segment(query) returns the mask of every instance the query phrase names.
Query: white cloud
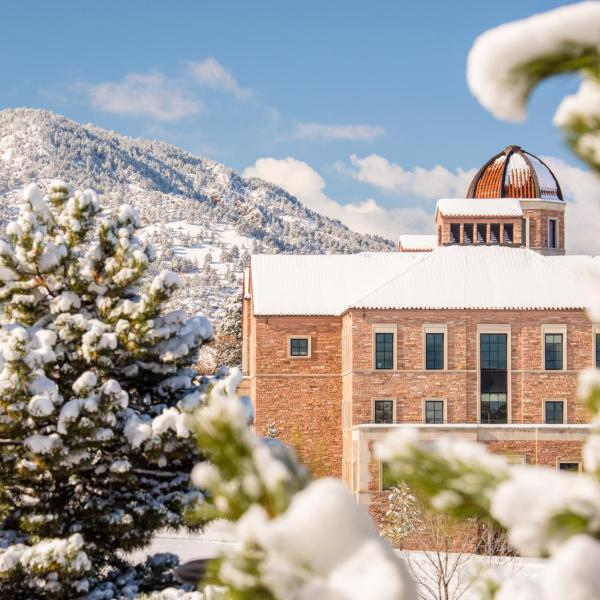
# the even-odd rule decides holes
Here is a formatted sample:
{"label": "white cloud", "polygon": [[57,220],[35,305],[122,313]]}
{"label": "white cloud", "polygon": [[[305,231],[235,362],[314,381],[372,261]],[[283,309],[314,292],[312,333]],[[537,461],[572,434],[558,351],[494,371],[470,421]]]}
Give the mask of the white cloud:
{"label": "white cloud", "polygon": [[89,97],[93,107],[104,112],[138,116],[149,116],[161,121],[173,121],[198,113],[202,107],[201,101],[196,98],[174,81],[169,79],[163,73],[130,73],[117,82],[105,82],[94,85],[85,85],[79,86]]}
{"label": "white cloud", "polygon": [[214,57],[209,57],[199,63],[187,62],[187,70],[189,75],[196,81],[213,89],[224,91],[230,93],[239,98],[245,98],[252,94],[250,90],[240,87],[231,73],[224,68]]}
{"label": "white cloud", "polygon": [[592,173],[571,165],[559,159],[551,157],[543,157],[543,159],[553,171],[560,184],[563,195],[567,202],[565,218],[566,222],[566,243],[568,254],[600,254],[600,179]]}
{"label": "white cloud", "polygon": [[353,155],[349,158],[353,168],[343,167],[343,164],[339,169],[347,171],[355,180],[372,185],[386,192],[403,193],[413,196],[434,199],[445,197],[465,197],[468,186],[476,171],[475,169],[466,170],[458,169],[454,172],[438,165],[430,169],[419,167],[409,170],[398,164],[391,163],[385,158],[376,154],[372,154],[363,158]]}
{"label": "white cloud", "polygon": [[324,191],[326,183],[319,173],[306,163],[290,157],[284,159],[266,158],[258,159],[254,165],[246,169],[243,174],[246,177],[258,177],[280,186],[296,197],[308,207],[324,215],[341,221],[352,229],[359,232],[381,235],[395,241],[400,233],[431,233],[434,227],[433,216],[421,207],[387,209],[381,206],[373,199],[368,199],[362,202],[351,204],[340,204],[328,196]]}
{"label": "white cloud", "polygon": [[358,125],[336,125],[316,123],[302,123],[297,123],[292,133],[292,138],[303,140],[332,141],[330,140],[372,141],[384,134],[384,129],[380,126]]}

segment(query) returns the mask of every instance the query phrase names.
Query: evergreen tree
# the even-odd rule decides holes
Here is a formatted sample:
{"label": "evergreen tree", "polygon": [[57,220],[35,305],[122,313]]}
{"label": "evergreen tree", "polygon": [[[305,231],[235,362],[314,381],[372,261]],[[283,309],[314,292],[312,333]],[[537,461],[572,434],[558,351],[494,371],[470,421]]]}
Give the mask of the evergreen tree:
{"label": "evergreen tree", "polygon": [[77,596],[97,583],[127,568],[117,554],[145,546],[157,528],[180,525],[180,514],[195,495],[189,491],[189,471],[197,455],[189,435],[190,413],[201,400],[201,391],[190,367],[201,344],[212,336],[210,324],[203,318],[188,319],[183,310],[163,314],[160,309],[177,287],[177,276],[166,270],[144,284],[141,279],[153,258],[151,250],[134,235],[140,219],[133,208],[122,205],[116,217],[98,222],[99,204],[93,191],[71,193],[64,182],[53,181],[46,200],[34,184],[26,188],[18,217],[6,227],[6,240],[0,242],[0,480],[0,598],[63,598]]}
{"label": "evergreen tree", "polygon": [[216,349],[215,362],[217,366],[229,366],[231,367],[241,365],[242,359],[242,294],[239,289],[236,293],[229,297],[225,304],[224,310],[225,314],[217,330],[215,344]]}

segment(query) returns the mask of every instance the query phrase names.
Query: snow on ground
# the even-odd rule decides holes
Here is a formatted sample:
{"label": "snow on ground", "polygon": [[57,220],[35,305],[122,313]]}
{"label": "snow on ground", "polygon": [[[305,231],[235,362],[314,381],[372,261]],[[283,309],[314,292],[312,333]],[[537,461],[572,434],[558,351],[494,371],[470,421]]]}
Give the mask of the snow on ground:
{"label": "snow on ground", "polygon": [[[182,562],[197,559],[214,557],[223,549],[235,543],[232,539],[219,533],[219,527],[200,533],[193,533],[185,531],[162,531],[157,534],[148,548],[129,555],[132,562],[136,563],[142,560],[148,555],[166,552],[176,554]],[[496,564],[506,577],[534,581],[538,581],[543,575],[543,567],[544,561],[535,559],[513,558],[500,558]],[[476,571],[478,566],[494,566],[494,559],[473,555],[457,576],[461,584],[465,585]],[[428,569],[431,563],[424,552],[407,552],[406,554],[411,562],[418,565],[422,569]],[[474,600],[480,596],[467,590],[463,598],[467,600]]]}

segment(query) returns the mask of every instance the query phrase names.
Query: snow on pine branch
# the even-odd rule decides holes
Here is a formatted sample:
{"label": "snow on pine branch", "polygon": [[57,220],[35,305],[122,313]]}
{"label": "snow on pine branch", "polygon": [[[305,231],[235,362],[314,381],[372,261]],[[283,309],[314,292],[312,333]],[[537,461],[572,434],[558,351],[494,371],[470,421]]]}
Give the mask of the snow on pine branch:
{"label": "snow on pine branch", "polygon": [[[598,76],[600,45],[600,2],[583,2],[559,8],[488,30],[477,38],[468,56],[467,79],[471,91],[483,106],[498,118],[510,120],[523,120],[526,114],[525,104],[531,91],[542,79],[557,73],[579,70],[590,70]],[[578,111],[588,108],[587,102],[590,97],[589,91],[579,98]],[[559,111],[558,121],[564,120],[568,108],[573,106],[575,102],[570,102]],[[598,107],[592,107],[594,113]]]}
{"label": "snow on pine branch", "polygon": [[210,461],[194,467],[192,480],[203,492],[203,496],[189,512],[191,520],[226,519],[220,530],[239,543],[227,548],[210,564],[206,583],[224,587],[235,597],[281,600],[307,600],[315,598],[343,600],[363,600],[370,597],[379,600],[416,600],[415,585],[404,563],[380,536],[368,515],[340,481],[327,478],[308,484],[306,472],[296,461],[290,450],[280,444],[263,440],[248,428],[248,411],[234,395],[236,381],[230,377],[214,386],[208,404],[195,412],[197,440]]}

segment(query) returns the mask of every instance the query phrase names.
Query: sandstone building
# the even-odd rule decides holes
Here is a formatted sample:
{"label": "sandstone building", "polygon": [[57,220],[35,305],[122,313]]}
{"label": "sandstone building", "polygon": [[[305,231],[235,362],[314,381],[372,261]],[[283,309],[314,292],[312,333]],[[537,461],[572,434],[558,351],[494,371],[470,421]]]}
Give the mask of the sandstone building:
{"label": "sandstone building", "polygon": [[243,368],[255,407],[257,431],[276,433],[282,441],[296,446],[315,474],[338,476],[375,515],[381,511],[386,495],[386,471],[374,456],[373,445],[395,427],[418,426],[424,439],[446,436],[476,440],[513,461],[541,464],[563,469],[579,469],[582,441],[588,430],[588,414],[576,395],[577,372],[600,364],[600,325],[589,322],[585,310],[593,300],[595,278],[600,278],[600,260],[587,256],[565,255],[565,205],[558,181],[542,160],[511,145],[482,166],[464,198],[439,200],[435,218],[435,236],[400,236],[398,252],[316,256],[282,255],[253,255],[244,285],[243,330]]}

